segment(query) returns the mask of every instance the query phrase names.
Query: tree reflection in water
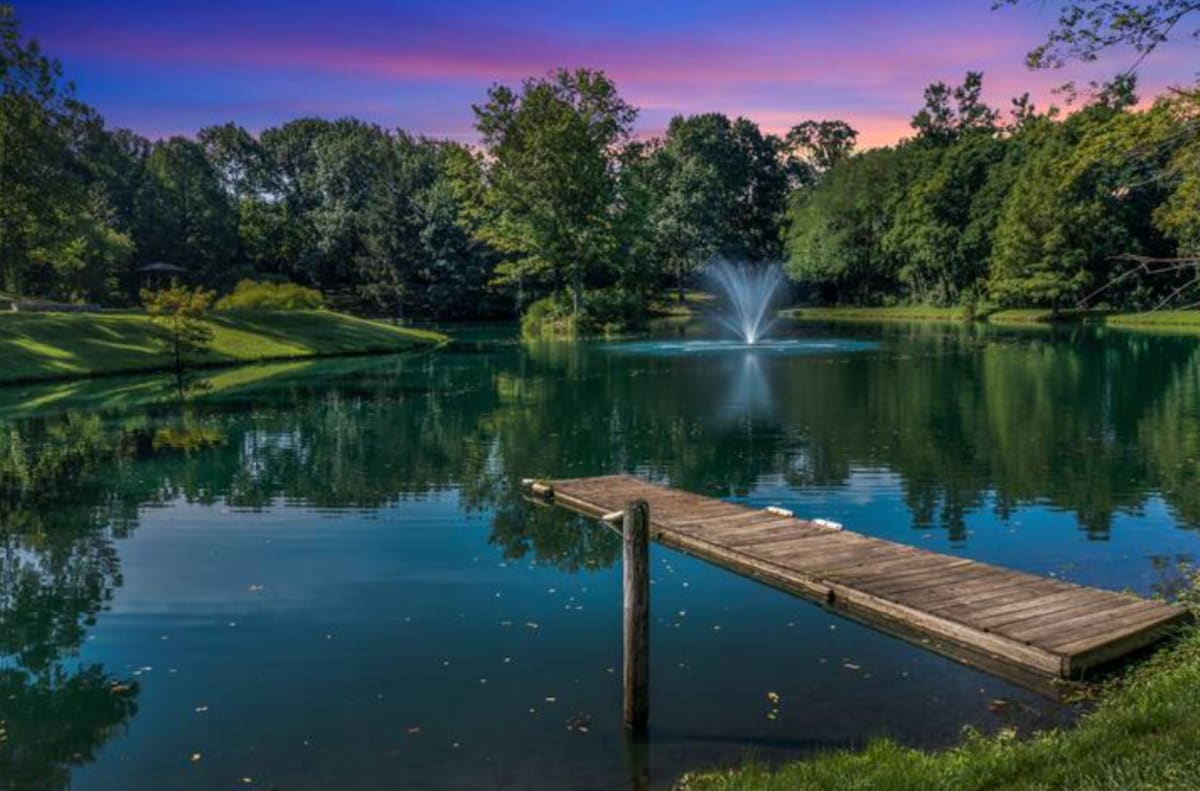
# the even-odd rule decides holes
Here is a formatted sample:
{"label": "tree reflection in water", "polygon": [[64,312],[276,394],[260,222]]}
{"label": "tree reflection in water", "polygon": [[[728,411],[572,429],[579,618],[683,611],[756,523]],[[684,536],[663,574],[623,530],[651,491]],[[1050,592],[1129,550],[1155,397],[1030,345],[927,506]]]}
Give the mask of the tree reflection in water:
{"label": "tree reflection in water", "polygon": [[[520,496],[519,479],[631,471],[716,497],[747,494],[765,480],[781,480],[801,490],[846,487],[857,469],[880,470],[897,479],[914,529],[942,528],[953,541],[967,542],[967,515],[987,506],[1003,520],[1030,503],[1068,511],[1091,540],[1109,537],[1117,514],[1137,514],[1160,496],[1182,528],[1200,527],[1200,365],[1191,339],[1093,332],[997,334],[972,327],[899,327],[859,331],[883,341],[875,352],[788,357],[695,359],[608,354],[591,346],[488,346],[430,356],[309,366],[237,389],[215,389],[186,408],[149,405],[70,411],[0,422],[0,788],[66,786],[70,764],[86,761],[136,712],[137,686],[76,658],[87,633],[122,584],[118,542],[135,528],[140,508],[180,501],[255,510],[285,502],[323,510],[372,509],[438,492],[456,492],[463,509],[491,515],[490,539],[505,555],[574,570],[612,565],[620,555],[617,536],[556,510],[534,507]],[[1173,558],[1159,559],[1163,590],[1170,588]]]}

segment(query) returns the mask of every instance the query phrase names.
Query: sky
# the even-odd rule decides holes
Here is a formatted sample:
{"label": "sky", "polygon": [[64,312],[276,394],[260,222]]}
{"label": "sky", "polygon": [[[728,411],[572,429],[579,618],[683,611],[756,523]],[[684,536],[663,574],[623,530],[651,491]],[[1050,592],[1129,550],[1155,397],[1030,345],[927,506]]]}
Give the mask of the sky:
{"label": "sky", "polygon": [[[299,116],[355,117],[426,136],[473,142],[471,103],[481,103],[493,82],[512,84],[561,66],[604,69],[626,99],[640,109],[636,132],[644,137],[660,133],[673,115],[717,111],[754,120],[767,132],[781,133],[804,119],[839,118],[859,129],[861,147],[893,144],[909,134],[908,121],[921,104],[923,88],[932,81],[960,82],[967,69],[984,71],[986,99],[1005,108],[1012,97],[1029,90],[1041,106],[1061,100],[1050,91],[1068,80],[1105,79],[1133,64],[1132,55],[1118,52],[1098,63],[1050,73],[1027,71],[1022,57],[1054,26],[1054,0],[991,11],[991,0],[759,0],[749,3],[696,0],[521,0],[505,3],[476,0],[41,0],[15,3],[23,30],[60,62],[83,100],[100,110],[111,126],[130,128],[151,138],[193,134],[204,126],[234,121],[254,132]],[[1200,67],[1200,40],[1175,44],[1156,54],[1141,70],[1143,96],[1192,79]]]}

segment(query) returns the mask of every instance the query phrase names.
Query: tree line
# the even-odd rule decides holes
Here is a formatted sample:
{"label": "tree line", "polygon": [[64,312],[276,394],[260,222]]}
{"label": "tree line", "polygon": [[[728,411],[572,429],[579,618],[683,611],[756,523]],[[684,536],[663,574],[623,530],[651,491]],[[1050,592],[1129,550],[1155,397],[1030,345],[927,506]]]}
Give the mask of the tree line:
{"label": "tree line", "polygon": [[1040,113],[1025,97],[1015,100],[1007,119],[979,99],[983,75],[971,72],[957,88],[936,84],[925,92],[926,105],[913,119],[914,137],[899,145],[845,157],[823,173],[818,185],[792,195],[786,233],[790,272],[825,301],[870,304],[909,302],[945,305],[989,303],[1012,306],[1153,308],[1198,280],[1200,262],[1186,260],[1200,252],[1200,92],[1176,91],[1139,111],[1131,75],[1102,87],[1086,105],[1065,116],[1053,107]]}
{"label": "tree line", "polygon": [[636,113],[602,72],[560,70],[512,88],[496,85],[474,109],[481,145],[474,147],[421,137],[358,120],[302,118],[252,134],[234,123],[200,129],[195,136],[151,141],[125,129],[109,130],[98,112],[79,101],[57,62],[22,37],[12,9],[0,6],[3,95],[0,99],[0,290],[66,301],[129,305],[137,299],[140,267],[158,261],[185,268],[187,281],[222,293],[246,277],[289,280],[324,291],[330,302],[397,316],[452,317],[511,315],[548,296],[564,315],[603,314],[625,319],[668,283],[681,287],[716,254],[753,260],[777,260],[783,252],[779,232],[788,192],[805,179],[806,169],[776,136],[764,134],[750,121],[713,114],[676,118],[661,141],[640,142],[631,135]]}
{"label": "tree line", "polygon": [[159,261],[185,268],[190,283],[224,293],[241,279],[287,280],[323,291],[331,305],[398,317],[453,318],[534,315],[550,323],[599,325],[635,321],[665,290],[682,295],[712,260],[782,261],[811,300],[871,304],[906,302],[1069,306],[1088,299],[1119,306],[1147,306],[1184,290],[1198,272],[1184,264],[1200,250],[1200,91],[1175,90],[1144,111],[1137,108],[1132,74],[1117,78],[1073,114],[1039,110],[1021,96],[1006,117],[982,100],[982,74],[969,73],[959,87],[933,83],[912,122],[914,136],[898,145],[855,153],[857,132],[843,121],[804,120],[783,136],[764,133],[754,122],[717,113],[675,117],[660,138],[642,141],[632,134],[637,111],[601,71],[561,70],[511,86],[495,84],[474,110],[479,146],[428,139],[354,119],[298,119],[253,134],[233,123],[155,142],[105,124],[99,113],[77,99],[59,64],[22,36],[11,6],[0,6],[0,287],[11,294],[122,306],[137,300],[140,266]]}

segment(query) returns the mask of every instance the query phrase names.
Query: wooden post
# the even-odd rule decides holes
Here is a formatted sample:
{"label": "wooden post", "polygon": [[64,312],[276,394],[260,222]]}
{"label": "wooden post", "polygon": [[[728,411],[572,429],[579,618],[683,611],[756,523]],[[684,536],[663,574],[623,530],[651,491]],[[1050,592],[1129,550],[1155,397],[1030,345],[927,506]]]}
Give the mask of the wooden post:
{"label": "wooden post", "polygon": [[649,686],[649,531],[650,518],[648,502],[639,499],[626,503],[623,521],[623,659],[624,691],[623,706],[625,726],[635,732],[644,731],[648,720]]}

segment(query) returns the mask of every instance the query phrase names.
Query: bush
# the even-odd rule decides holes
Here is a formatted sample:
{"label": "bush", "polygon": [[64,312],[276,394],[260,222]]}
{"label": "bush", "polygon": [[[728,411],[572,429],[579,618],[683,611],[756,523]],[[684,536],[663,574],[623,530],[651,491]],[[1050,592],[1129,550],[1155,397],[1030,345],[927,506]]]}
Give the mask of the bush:
{"label": "bush", "polygon": [[645,312],[644,305],[639,295],[617,289],[586,291],[583,296],[583,311],[589,332],[612,332],[630,329],[640,326],[644,320]]}
{"label": "bush", "polygon": [[566,338],[573,337],[579,332],[575,319],[571,314],[570,305],[562,302],[553,297],[547,297],[529,304],[521,318],[521,332],[523,337],[531,339],[552,338]]}
{"label": "bush", "polygon": [[584,291],[581,315],[577,319],[572,312],[570,301],[547,297],[533,302],[526,309],[521,319],[522,337],[533,339],[558,338],[572,338],[582,334],[608,334],[634,328],[641,325],[645,315],[644,305],[638,295],[614,289]]}
{"label": "bush", "polygon": [[247,279],[239,282],[232,293],[217,302],[215,308],[220,311],[243,310],[255,310],[280,311],[318,309],[324,306],[324,297],[320,291],[288,282],[261,282]]}

